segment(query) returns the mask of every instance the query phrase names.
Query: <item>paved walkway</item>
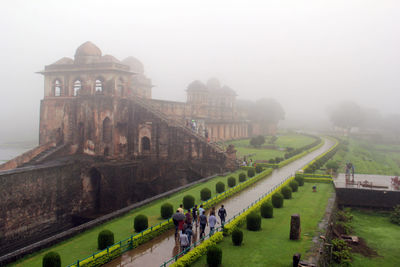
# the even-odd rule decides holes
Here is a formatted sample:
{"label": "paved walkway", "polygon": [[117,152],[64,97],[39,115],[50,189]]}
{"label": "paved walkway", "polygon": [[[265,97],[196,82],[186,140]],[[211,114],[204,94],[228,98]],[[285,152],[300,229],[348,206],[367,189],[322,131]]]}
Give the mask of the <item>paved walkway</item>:
{"label": "paved walkway", "polygon": [[[216,209],[217,211],[221,204],[224,204],[228,214],[227,219],[229,219],[256,200],[263,194],[267,192],[286,178],[292,175],[313,159],[327,150],[335,143],[329,139],[325,139],[325,143],[322,147],[299,159],[279,169],[274,170],[270,176],[265,178],[239,193],[235,194],[230,198],[223,201],[217,205]],[[125,253],[120,257],[105,265],[106,267],[129,266],[158,267],[172,257],[179,253],[179,244],[176,242],[174,234],[175,230],[171,228],[171,230],[139,247]],[[195,241],[198,235],[197,231],[193,229],[195,233]],[[210,230],[207,226],[206,233]]]}

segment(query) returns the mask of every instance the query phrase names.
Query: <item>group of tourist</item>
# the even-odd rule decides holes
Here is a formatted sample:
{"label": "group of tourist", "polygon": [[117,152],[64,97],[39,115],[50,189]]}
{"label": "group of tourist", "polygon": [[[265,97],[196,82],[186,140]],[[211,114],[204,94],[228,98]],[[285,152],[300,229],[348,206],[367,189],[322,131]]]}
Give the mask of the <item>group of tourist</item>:
{"label": "group of tourist", "polygon": [[[199,237],[204,239],[205,235],[205,230],[207,226],[209,226],[211,235],[214,233],[216,225],[219,223],[216,217],[215,207],[211,207],[210,215],[207,217],[205,210],[201,204],[199,207],[196,205],[191,209],[189,209],[185,214],[182,203],[174,215],[172,217],[175,227],[175,238],[179,238],[181,249],[183,251],[190,247],[193,234],[193,226],[195,226],[197,233],[197,228],[198,226],[200,231]],[[224,225],[227,214],[223,204],[218,211],[218,216],[219,216],[221,225]]]}
{"label": "group of tourist", "polygon": [[206,138],[208,142],[210,141],[209,138],[208,130],[206,128],[200,127],[199,126],[196,122],[195,120],[186,120],[186,127],[190,128],[193,131],[197,133],[198,133]]}

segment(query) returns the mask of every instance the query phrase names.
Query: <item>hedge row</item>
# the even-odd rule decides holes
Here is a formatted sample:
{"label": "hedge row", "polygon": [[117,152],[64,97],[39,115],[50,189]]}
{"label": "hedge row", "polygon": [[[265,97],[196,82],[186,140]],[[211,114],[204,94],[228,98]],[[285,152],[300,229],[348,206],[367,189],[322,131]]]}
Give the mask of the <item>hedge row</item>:
{"label": "hedge row", "polygon": [[322,139],[320,137],[314,136],[309,136],[317,139],[312,143],[299,148],[293,150],[284,154],[284,158],[287,159],[288,159],[303,152],[304,151],[308,150],[316,146],[322,142]]}
{"label": "hedge row", "polygon": [[339,148],[339,144],[340,144],[338,140],[334,140],[336,141],[335,145],[331,147],[328,151],[322,154],[305,166],[303,169],[305,173],[311,173],[323,166],[331,157],[333,157]]}

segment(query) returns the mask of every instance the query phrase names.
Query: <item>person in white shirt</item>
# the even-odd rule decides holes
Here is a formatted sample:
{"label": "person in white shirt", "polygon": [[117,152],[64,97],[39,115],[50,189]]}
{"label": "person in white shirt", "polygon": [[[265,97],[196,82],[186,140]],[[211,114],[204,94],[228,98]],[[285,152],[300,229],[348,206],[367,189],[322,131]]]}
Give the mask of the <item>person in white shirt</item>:
{"label": "person in white shirt", "polygon": [[212,235],[214,232],[215,226],[218,222],[217,223],[217,219],[215,215],[215,212],[212,212],[209,217],[208,221],[210,228],[210,234]]}
{"label": "person in white shirt", "polygon": [[183,251],[189,246],[189,242],[188,237],[185,233],[183,229],[180,235],[180,239],[181,251]]}

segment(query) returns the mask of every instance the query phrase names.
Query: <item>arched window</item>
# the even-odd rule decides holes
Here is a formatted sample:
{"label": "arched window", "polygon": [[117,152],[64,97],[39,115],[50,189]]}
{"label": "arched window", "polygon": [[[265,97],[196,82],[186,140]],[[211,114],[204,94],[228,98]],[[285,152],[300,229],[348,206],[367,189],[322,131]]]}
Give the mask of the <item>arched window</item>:
{"label": "arched window", "polygon": [[108,143],[111,142],[112,138],[112,127],[111,120],[107,117],[106,117],[103,122],[103,141],[104,143]]}
{"label": "arched window", "polygon": [[123,96],[124,85],[123,87],[124,82],[122,78],[121,77],[118,79],[117,86],[117,93],[119,96]]}
{"label": "arched window", "polygon": [[76,80],[74,83],[74,87],[72,88],[74,88],[73,95],[76,96],[78,95],[78,91],[81,89],[82,85],[82,84],[80,80]]}
{"label": "arched window", "polygon": [[102,92],[103,90],[103,84],[102,80],[98,79],[96,79],[95,84],[95,91],[98,92]]}
{"label": "arched window", "polygon": [[61,96],[61,88],[62,88],[60,80],[56,79],[54,82],[54,96]]}
{"label": "arched window", "polygon": [[150,140],[149,138],[145,136],[146,137],[142,137],[141,142],[142,151],[150,151]]}

